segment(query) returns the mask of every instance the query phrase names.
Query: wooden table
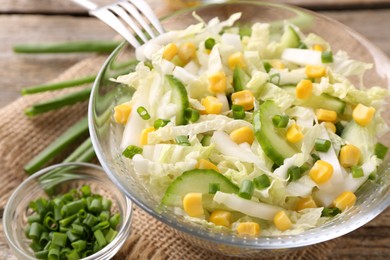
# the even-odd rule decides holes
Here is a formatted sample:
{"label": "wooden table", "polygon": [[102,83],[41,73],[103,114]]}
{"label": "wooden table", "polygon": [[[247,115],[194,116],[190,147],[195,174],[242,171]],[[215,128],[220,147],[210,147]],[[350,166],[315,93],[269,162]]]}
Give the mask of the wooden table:
{"label": "wooden table", "polygon": [[[0,10],[0,108],[18,98],[21,87],[43,83],[49,81],[74,64],[89,56],[85,54],[49,55],[17,55],[12,53],[12,46],[19,43],[27,43],[105,39],[111,39],[116,34],[97,19],[88,16],[85,10],[67,1],[47,0],[1,0]],[[318,1],[308,0],[281,0],[273,2],[285,2],[314,10],[337,20],[358,31],[390,56],[390,0],[322,0]],[[349,259],[355,258],[362,259],[390,259],[390,208],[373,221],[361,228],[337,240],[337,246],[334,250],[332,255],[326,258]],[[146,0],[151,3],[158,14],[163,15],[171,11],[165,1],[157,0]],[[9,250],[4,241],[0,241],[0,250]],[[112,0],[100,0],[96,3],[108,3]],[[2,212],[4,209],[0,209],[0,224]]]}

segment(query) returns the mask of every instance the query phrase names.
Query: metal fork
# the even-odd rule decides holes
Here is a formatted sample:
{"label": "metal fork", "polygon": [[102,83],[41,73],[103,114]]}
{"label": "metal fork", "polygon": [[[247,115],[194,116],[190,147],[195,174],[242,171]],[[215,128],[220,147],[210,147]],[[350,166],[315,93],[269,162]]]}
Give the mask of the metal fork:
{"label": "metal fork", "polygon": [[[155,14],[149,5],[143,0],[121,0],[114,3],[99,7],[94,3],[88,0],[70,0],[89,10],[89,14],[93,15],[101,20],[111,27],[127,40],[135,48],[139,47],[143,43],[147,42],[149,38],[154,38],[158,35],[164,32],[163,28]],[[138,40],[136,36],[138,36]]]}

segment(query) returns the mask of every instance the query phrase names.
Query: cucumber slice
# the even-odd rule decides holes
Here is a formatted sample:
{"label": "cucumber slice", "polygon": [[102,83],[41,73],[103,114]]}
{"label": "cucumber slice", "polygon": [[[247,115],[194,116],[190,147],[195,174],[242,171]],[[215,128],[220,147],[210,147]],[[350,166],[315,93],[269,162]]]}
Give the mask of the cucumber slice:
{"label": "cucumber slice", "polygon": [[[315,108],[319,108],[331,110],[336,111],[339,115],[343,115],[346,105],[346,103],[338,98],[327,94],[322,94],[318,96],[314,96],[314,95],[309,98],[305,100],[296,99],[293,103],[294,105]],[[285,90],[292,95],[295,96],[295,87],[293,86],[290,86],[282,88]]]}
{"label": "cucumber slice", "polygon": [[301,41],[299,36],[298,34],[292,26],[288,26],[285,30],[281,38],[280,44],[281,44],[282,49],[289,48],[297,48],[300,44]]}
{"label": "cucumber slice", "polygon": [[197,169],[187,171],[173,181],[168,188],[165,193],[162,199],[162,204],[169,206],[177,206],[181,207],[183,198],[187,193],[196,192],[204,194],[208,194],[209,190],[209,183],[215,183],[220,185],[220,191],[227,193],[238,193],[239,188],[235,185],[227,178],[221,174],[213,170]]}
{"label": "cucumber slice", "polygon": [[282,113],[274,102],[270,100],[266,100],[254,113],[254,117],[253,121],[256,139],[257,139],[266,155],[277,165],[282,165],[285,159],[292,156],[298,152],[296,148],[292,147],[285,138],[279,135],[273,124],[272,119],[275,115],[281,115]]}
{"label": "cucumber slice", "polygon": [[233,87],[235,92],[241,91],[245,89],[246,84],[249,82],[250,78],[250,77],[241,67],[237,66],[236,66],[233,72]]}
{"label": "cucumber slice", "polygon": [[189,106],[189,101],[187,91],[183,83],[172,75],[166,75],[166,79],[172,89],[172,98],[174,103],[177,104],[178,108],[176,116],[176,125],[184,125],[188,123],[185,117],[185,111]]}

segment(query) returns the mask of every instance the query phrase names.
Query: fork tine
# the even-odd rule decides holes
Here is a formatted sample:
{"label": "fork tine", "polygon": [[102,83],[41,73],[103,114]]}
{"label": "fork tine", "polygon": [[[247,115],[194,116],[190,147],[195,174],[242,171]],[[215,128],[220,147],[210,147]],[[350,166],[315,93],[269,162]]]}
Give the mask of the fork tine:
{"label": "fork tine", "polygon": [[122,1],[118,3],[121,6],[131,14],[140,24],[152,38],[156,37],[155,33],[153,31],[149,25],[140,14],[138,11],[133,5],[126,1]]}
{"label": "fork tine", "polygon": [[108,10],[104,8],[98,8],[98,9],[91,11],[90,10],[90,14],[95,16],[104,22],[111,27],[121,35],[135,48],[140,47],[141,44],[138,41],[123,24],[115,15]]}
{"label": "fork tine", "polygon": [[143,0],[127,0],[139,9],[149,20],[157,30],[160,34],[164,33],[164,30],[162,26],[159,21],[154,12],[147,3]]}
{"label": "fork tine", "polygon": [[108,9],[112,11],[124,20],[144,42],[148,41],[148,40],[144,34],[139,28],[138,26],[131,18],[126,12],[123,8],[124,7],[115,4],[113,5],[108,7]]}

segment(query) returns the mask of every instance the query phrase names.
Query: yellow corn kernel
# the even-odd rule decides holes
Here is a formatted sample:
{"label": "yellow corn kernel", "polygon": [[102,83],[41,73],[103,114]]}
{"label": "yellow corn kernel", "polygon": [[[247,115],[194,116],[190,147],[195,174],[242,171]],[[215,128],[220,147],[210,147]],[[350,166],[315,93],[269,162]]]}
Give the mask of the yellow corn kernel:
{"label": "yellow corn kernel", "polygon": [[311,196],[309,197],[300,199],[297,204],[296,206],[296,210],[299,211],[308,208],[317,208],[317,206],[315,202]]}
{"label": "yellow corn kernel", "polygon": [[211,222],[218,226],[221,226],[230,227],[232,220],[232,216],[230,212],[222,210],[216,210],[211,213],[209,220]]}
{"label": "yellow corn kernel", "polygon": [[114,109],[114,119],[116,123],[122,124],[126,124],[126,123],[131,112],[131,106],[127,104],[123,104],[116,106]]}
{"label": "yellow corn kernel", "polygon": [[189,193],[185,195],[183,199],[183,208],[184,210],[189,216],[194,217],[199,217],[203,215],[204,213],[202,202],[202,193]]}
{"label": "yellow corn kernel", "polygon": [[285,68],[285,64],[279,60],[271,60],[269,63],[271,64],[272,68],[279,69],[283,69]]}
{"label": "yellow corn kernel", "polygon": [[227,85],[227,83],[226,76],[224,72],[217,72],[219,73],[212,74],[212,75],[208,77],[209,85],[209,90],[214,93],[224,93],[226,89]]}
{"label": "yellow corn kernel", "polygon": [[173,59],[174,57],[178,52],[178,48],[176,44],[172,43],[171,43],[167,45],[164,50],[163,54],[163,58],[169,61]]}
{"label": "yellow corn kernel", "polygon": [[355,122],[361,126],[366,126],[371,122],[376,110],[372,107],[368,107],[361,104],[358,104],[353,111],[352,116]]}
{"label": "yellow corn kernel", "polygon": [[241,68],[245,66],[245,63],[244,58],[242,52],[237,52],[232,54],[231,54],[228,59],[228,64],[230,68],[232,70],[237,66],[241,67]]}
{"label": "yellow corn kernel", "polygon": [[154,127],[148,127],[150,128],[146,128],[142,130],[140,138],[140,145],[144,145],[148,144],[148,135],[151,131],[152,132],[156,130]]}
{"label": "yellow corn kernel", "polygon": [[333,205],[338,208],[342,211],[346,210],[346,209],[351,207],[355,204],[356,200],[356,196],[353,192],[349,191],[346,191],[342,193],[333,201]]}
{"label": "yellow corn kernel", "polygon": [[361,155],[360,149],[353,145],[349,144],[344,146],[340,149],[339,158],[340,164],[344,167],[350,167],[358,165]]}
{"label": "yellow corn kernel", "polygon": [[335,122],[337,119],[337,113],[335,111],[324,109],[316,109],[316,116],[319,121]]}
{"label": "yellow corn kernel", "polygon": [[254,100],[255,100],[254,96],[252,92],[248,90],[244,90],[233,93],[231,96],[232,103],[236,105],[240,105],[244,107],[244,110],[252,110],[254,107]]}
{"label": "yellow corn kernel", "polygon": [[246,142],[249,144],[252,144],[254,140],[254,132],[252,128],[248,127],[244,126],[246,127],[243,127],[236,129],[230,133],[230,137],[235,143],[240,144]]}
{"label": "yellow corn kernel", "polygon": [[330,122],[324,122],[325,127],[329,130],[334,133],[336,133],[336,127],[334,123]]}
{"label": "yellow corn kernel", "polygon": [[212,96],[207,96],[207,97],[201,100],[201,103],[205,108],[204,112],[207,114],[220,114],[222,109],[223,104],[216,98]]}
{"label": "yellow corn kernel", "polygon": [[189,61],[195,57],[196,51],[196,47],[193,43],[189,42],[181,45],[178,50],[178,55],[181,60],[185,63],[189,62]]}
{"label": "yellow corn kernel", "polygon": [[240,222],[236,229],[238,234],[241,235],[258,236],[260,233],[260,226],[258,223],[252,222],[242,222],[241,224]]}
{"label": "yellow corn kernel", "polygon": [[317,44],[316,44],[312,46],[312,49],[316,51],[322,52],[323,51],[323,47],[321,45]]}
{"label": "yellow corn kernel", "polygon": [[333,173],[333,166],[327,162],[322,160],[317,160],[311,169],[309,173],[309,175],[313,181],[317,183],[318,184],[322,184],[326,182],[332,177]]}
{"label": "yellow corn kernel", "polygon": [[313,85],[311,81],[309,80],[303,79],[305,80],[302,80],[297,84],[295,92],[296,98],[301,99],[305,99],[309,98],[312,94]]}
{"label": "yellow corn kernel", "polygon": [[290,219],[285,212],[286,211],[279,211],[274,217],[273,221],[275,226],[276,226],[278,230],[284,231],[288,229],[292,226],[292,223]]}
{"label": "yellow corn kernel", "polygon": [[199,159],[197,164],[196,164],[195,168],[200,169],[210,169],[214,170],[218,172],[220,172],[220,170],[216,165],[212,163],[208,160],[203,159]]}
{"label": "yellow corn kernel", "polygon": [[312,78],[318,78],[322,77],[326,75],[326,71],[325,67],[318,65],[307,65],[305,68],[305,72],[307,76],[307,77]]}
{"label": "yellow corn kernel", "polygon": [[295,124],[292,124],[288,129],[286,135],[287,140],[292,143],[296,143],[302,140],[304,136],[299,126]]}

